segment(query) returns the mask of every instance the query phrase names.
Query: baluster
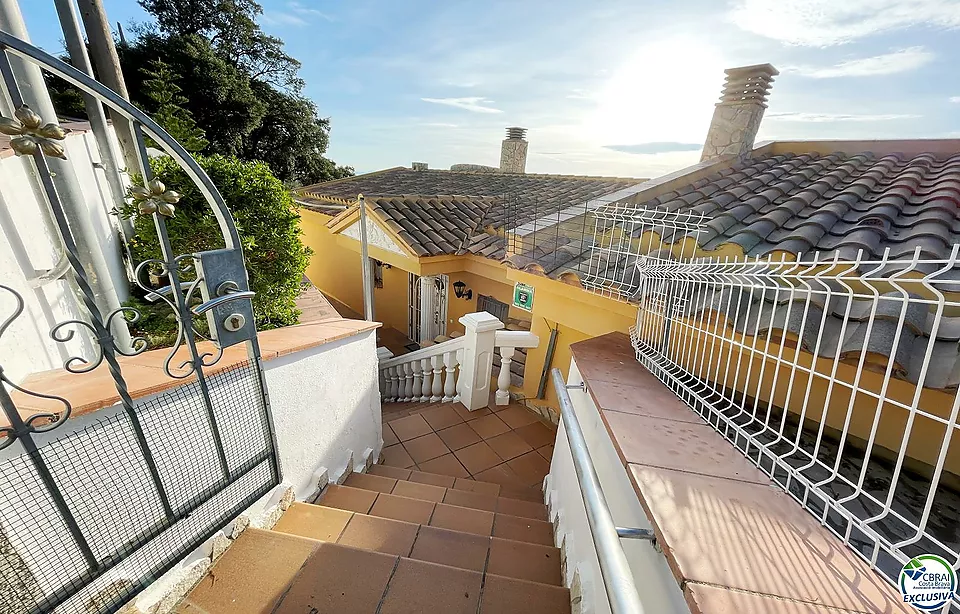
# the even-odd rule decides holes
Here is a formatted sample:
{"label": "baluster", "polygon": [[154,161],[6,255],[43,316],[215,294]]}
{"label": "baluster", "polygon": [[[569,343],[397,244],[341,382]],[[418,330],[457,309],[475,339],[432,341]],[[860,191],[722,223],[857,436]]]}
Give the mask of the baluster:
{"label": "baluster", "polygon": [[407,402],[411,401],[413,396],[413,375],[412,366],[410,363],[406,363],[402,366],[404,371],[403,392],[402,402]]}
{"label": "baluster", "polygon": [[430,401],[435,402],[441,401],[443,398],[443,390],[442,375],[443,371],[442,366],[442,362],[443,356],[439,355],[434,355],[430,360],[433,371],[433,378]]}
{"label": "baluster", "polygon": [[423,374],[421,393],[419,399],[422,402],[428,402],[431,400],[432,380],[432,369],[429,358],[421,359],[421,370]]}
{"label": "baluster", "polygon": [[511,380],[510,373],[510,367],[512,362],[512,358],[515,352],[515,348],[511,347],[501,347],[499,351],[501,358],[500,370],[497,381],[498,385],[498,389],[495,394],[495,401],[496,405],[508,405],[510,400],[509,393],[509,388]]}
{"label": "baluster", "polygon": [[454,400],[456,393],[456,351],[447,351],[443,357],[443,361],[446,373],[446,378],[444,383],[443,396],[442,400],[447,403]]}
{"label": "baluster", "polygon": [[417,402],[420,401],[420,396],[422,388],[422,375],[420,361],[415,359],[411,364],[413,373],[412,378],[411,401]]}
{"label": "baluster", "polygon": [[455,401],[460,401],[461,395],[460,395],[462,379],[462,368],[464,352],[462,348],[457,350],[456,355],[456,362],[458,369],[456,377],[456,395],[454,398]]}
{"label": "baluster", "polygon": [[397,399],[397,384],[398,380],[397,375],[397,367],[389,367],[386,371],[386,400],[389,402],[395,402]]}

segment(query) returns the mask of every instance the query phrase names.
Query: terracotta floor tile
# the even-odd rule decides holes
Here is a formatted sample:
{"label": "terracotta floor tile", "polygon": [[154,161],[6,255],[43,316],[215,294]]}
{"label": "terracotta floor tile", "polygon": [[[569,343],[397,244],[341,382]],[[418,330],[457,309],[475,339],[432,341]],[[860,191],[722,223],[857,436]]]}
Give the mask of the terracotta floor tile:
{"label": "terracotta floor tile", "polygon": [[449,614],[476,614],[478,606],[482,577],[481,573],[410,559],[401,559],[391,580],[387,593],[380,610],[380,614],[419,614],[430,612]]}
{"label": "terracotta floor tile", "polygon": [[[721,587],[715,587],[694,583],[688,583],[684,591],[685,598],[692,614],[849,614],[849,611],[770,596],[731,590]],[[919,609],[913,611],[920,613]]]}
{"label": "terracotta floor tile", "polygon": [[495,437],[485,440],[488,445],[493,449],[502,460],[506,461],[515,458],[534,449],[528,444],[514,431],[509,431]]}
{"label": "terracotta floor tile", "polygon": [[487,439],[511,430],[507,425],[494,414],[491,414],[472,421],[467,424],[482,438]]}
{"label": "terracotta floor tile", "polygon": [[443,503],[463,507],[491,511],[495,511],[497,507],[497,497],[483,494],[452,489],[448,489],[444,498]]}
{"label": "terracotta floor tile", "polygon": [[418,464],[449,453],[450,451],[439,437],[434,432],[414,439],[405,441],[403,444],[409,455]]}
{"label": "terracotta floor tile", "polygon": [[527,485],[536,485],[542,483],[543,479],[549,471],[549,462],[535,452],[531,451],[521,456],[508,461],[507,464]]}
{"label": "terracotta floor tile", "polygon": [[503,410],[496,413],[497,417],[507,424],[512,429],[516,429],[520,427],[525,426],[538,421],[537,416],[531,411],[523,407],[516,405],[511,405]]}
{"label": "terracotta floor tile", "polygon": [[494,513],[488,511],[461,507],[439,503],[436,507],[430,522],[430,526],[486,536],[490,536],[494,520]]}
{"label": "terracotta floor tile", "polygon": [[[274,612],[278,614],[300,614],[304,612],[375,612],[397,563],[397,557],[379,553],[350,548],[334,544],[322,543],[311,557],[306,561],[278,607]],[[250,577],[251,583],[258,584],[261,579]]]}
{"label": "terracotta floor tile", "polygon": [[499,496],[501,485],[491,482],[486,482],[469,479],[457,478],[453,487],[454,489],[494,496]]}
{"label": "terracotta floor tile", "polygon": [[485,442],[480,442],[454,452],[454,454],[463,466],[472,474],[476,474],[499,464],[502,462],[498,455]]}
{"label": "terracotta floor tile", "polygon": [[353,515],[351,511],[317,505],[294,503],[283,514],[272,530],[274,531],[322,541],[336,542]]}
{"label": "terracotta floor tile", "polygon": [[553,525],[549,522],[501,514],[497,514],[495,518],[492,535],[499,538],[549,546],[554,546],[554,540]]}
{"label": "terracotta floor tile", "polygon": [[767,476],[745,458],[742,453],[726,440],[708,424],[693,424],[635,415],[610,412],[604,415],[613,434],[614,443],[621,451],[629,463],[684,471],[717,477],[740,480],[765,485],[769,483]]}
{"label": "terracotta floor tile", "polygon": [[385,465],[375,464],[370,467],[367,473],[400,480],[408,480],[412,472],[410,469],[403,469]]}
{"label": "terracotta floor tile", "polygon": [[419,483],[403,481],[398,481],[392,493],[398,496],[402,496],[410,498],[436,502],[438,503],[443,501],[446,489],[442,487]]}
{"label": "terracotta floor tile", "polygon": [[384,447],[382,451],[383,464],[400,468],[409,468],[415,465],[413,460],[401,444],[395,444],[395,445]]}
{"label": "terracotta floor tile", "polygon": [[500,614],[516,612],[527,614],[569,614],[571,610],[569,589],[489,574],[485,578],[485,584],[479,614]]}
{"label": "terracotta floor tile", "polygon": [[547,445],[536,449],[539,455],[540,454],[543,458],[549,462],[552,462],[552,459],[554,451],[554,445]]}
{"label": "terracotta floor tile", "polygon": [[597,406],[601,409],[668,419],[697,424],[702,424],[702,419],[680,400],[677,396],[646,369],[642,369],[632,381],[623,384],[601,381],[591,381],[589,389]]}
{"label": "terracotta floor tile", "polygon": [[451,450],[457,450],[481,441],[481,437],[466,423],[461,423],[439,431],[438,430],[437,434]]}
{"label": "terracotta floor tile", "polygon": [[487,573],[559,586],[562,584],[559,549],[553,547],[501,539],[492,537]]}
{"label": "terracotta floor tile", "polygon": [[459,478],[469,477],[470,473],[466,470],[453,453],[452,453],[421,463],[419,466],[422,471]]}
{"label": "terracotta floor tile", "polygon": [[670,470],[630,465],[629,469],[641,495],[644,507],[650,511],[652,523],[662,537],[658,542],[676,575],[686,580],[815,603],[858,612],[908,612],[895,587],[887,583],[788,495],[776,487]]}
{"label": "terracotta floor tile", "polygon": [[391,421],[389,425],[401,441],[412,439],[432,432],[430,425],[424,420],[422,416],[416,414],[400,419]]}
{"label": "terracotta floor tile", "polygon": [[413,548],[410,558],[446,565],[462,569],[468,569],[482,572],[485,566],[491,537],[455,531],[429,526],[421,527]]}
{"label": "terracotta floor tile", "polygon": [[380,494],[370,511],[371,515],[420,524],[428,524],[436,503],[386,494]]}
{"label": "terracotta floor tile", "polygon": [[382,424],[382,434],[383,442],[385,446],[391,445],[399,443],[399,439],[393,431],[388,424]]}
{"label": "terracotta floor tile", "polygon": [[318,500],[318,504],[325,506],[362,513],[368,513],[375,501],[378,493],[366,490],[331,484],[327,488],[323,495]]}
{"label": "terracotta floor tile", "polygon": [[408,481],[448,488],[454,486],[456,478],[451,476],[433,473],[417,471],[412,471],[407,479]]}
{"label": "terracotta floor tile", "polygon": [[556,438],[556,430],[549,428],[540,421],[535,422],[515,429],[515,433],[534,449],[550,444],[553,444]]}
{"label": "terracotta floor tile", "polygon": [[434,431],[438,431],[463,422],[463,420],[451,405],[441,405],[424,412],[421,414]]}
{"label": "terracotta floor tile", "polygon": [[548,521],[548,513],[546,507],[543,503],[506,498],[502,496],[498,500],[497,513],[534,519],[544,521]]}
{"label": "terracotta floor tile", "polygon": [[519,486],[503,485],[501,489],[500,497],[532,502],[544,504],[544,495],[541,486]]}
{"label": "terracotta floor tile", "polygon": [[388,554],[408,557],[420,528],[418,524],[400,521],[381,517],[356,514],[346,527],[338,541],[339,544]]}
{"label": "terracotta floor tile", "polygon": [[250,612],[270,612],[310,554],[323,543],[275,532],[248,528],[239,537],[216,562],[209,573],[204,576],[180,606],[179,612],[191,614],[232,614],[237,612],[237,595],[242,593],[244,609]]}
{"label": "terracotta floor tile", "polygon": [[460,403],[455,403],[454,408],[463,421],[471,421],[487,415],[491,415],[493,411],[486,407],[482,407],[472,411],[468,409]]}
{"label": "terracotta floor tile", "polygon": [[501,487],[501,497],[503,493],[503,488],[510,487],[522,487],[526,488],[528,485],[505,463],[504,463],[478,473],[474,477],[478,480],[499,484]]}
{"label": "terracotta floor tile", "polygon": [[345,486],[379,492],[388,493],[392,492],[397,482],[396,479],[370,474],[355,473],[350,474],[344,482]]}

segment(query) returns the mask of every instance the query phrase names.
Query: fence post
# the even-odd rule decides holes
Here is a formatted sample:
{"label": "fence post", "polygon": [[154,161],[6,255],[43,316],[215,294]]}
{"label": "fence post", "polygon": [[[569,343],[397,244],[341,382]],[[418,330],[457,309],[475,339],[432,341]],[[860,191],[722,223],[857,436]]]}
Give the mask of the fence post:
{"label": "fence post", "polygon": [[465,327],[463,359],[461,365],[461,376],[458,390],[462,404],[472,411],[488,405],[491,381],[492,363],[494,354],[496,331],[504,328],[504,324],[494,316],[485,312],[465,314],[459,321]]}

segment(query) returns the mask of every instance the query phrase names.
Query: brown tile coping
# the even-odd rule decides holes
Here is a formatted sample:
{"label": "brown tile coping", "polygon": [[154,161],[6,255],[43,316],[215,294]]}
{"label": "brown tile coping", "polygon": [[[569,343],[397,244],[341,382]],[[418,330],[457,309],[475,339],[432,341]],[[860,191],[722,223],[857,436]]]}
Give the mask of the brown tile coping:
{"label": "brown tile coping", "polygon": [[612,333],[570,345],[572,354],[648,518],[650,518],[667,561],[694,614],[834,612],[911,612],[898,597],[896,590],[753,465],[638,362],[627,335]]}
{"label": "brown tile coping", "polygon": [[[29,375],[20,386],[44,394],[54,394],[66,398],[72,405],[72,418],[115,405],[120,400],[107,365],[102,364],[89,373],[75,374],[59,369]],[[262,361],[269,361],[282,356],[316,347],[363,333],[380,327],[380,323],[355,320],[336,319],[258,332]],[[180,380],[169,377],[162,368],[170,352],[168,348],[148,351],[133,357],[119,357],[125,381],[132,398],[138,399],[196,381],[194,375]],[[57,401],[39,398],[15,391],[12,397],[24,418],[41,412],[60,412],[64,407]],[[246,343],[227,348],[215,366],[204,371],[208,374],[236,368],[247,361]],[[180,348],[172,364],[175,368],[187,355],[187,348]],[[213,351],[213,343],[203,342],[197,345],[200,352]],[[0,426],[9,426],[8,421],[0,415]]]}

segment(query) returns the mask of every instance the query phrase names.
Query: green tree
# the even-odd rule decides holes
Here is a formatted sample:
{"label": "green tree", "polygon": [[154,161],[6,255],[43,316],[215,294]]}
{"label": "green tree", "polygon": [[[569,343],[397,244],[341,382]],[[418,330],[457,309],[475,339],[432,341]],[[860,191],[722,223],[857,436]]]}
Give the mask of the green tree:
{"label": "green tree", "polygon": [[204,150],[210,142],[205,139],[204,131],[198,127],[190,111],[181,106],[188,102],[186,97],[181,94],[182,90],[176,83],[180,76],[171,70],[170,66],[161,60],[155,59],[141,70],[146,78],[143,83],[144,89],[143,95],[154,104],[153,118],[188,151],[197,152]]}
{"label": "green tree", "polygon": [[[298,210],[285,186],[271,172],[265,163],[246,162],[232,158],[215,155],[197,157],[198,162],[219,189],[234,216],[244,252],[251,288],[257,294],[252,301],[258,330],[296,324],[299,316],[295,303],[311,251],[302,244]],[[151,159],[152,172],[169,188],[181,193],[175,216],[166,221],[174,253],[189,253],[225,247],[215,216],[200,191],[184,170],[167,156]],[[135,235],[131,243],[131,251],[135,262],[162,257],[152,216],[136,216],[136,205],[127,203],[120,210],[121,215],[134,218]],[[175,322],[162,318],[159,327],[175,327]],[[146,325],[157,325],[158,320],[148,318]]]}

